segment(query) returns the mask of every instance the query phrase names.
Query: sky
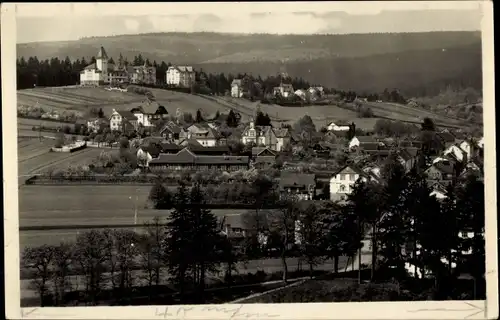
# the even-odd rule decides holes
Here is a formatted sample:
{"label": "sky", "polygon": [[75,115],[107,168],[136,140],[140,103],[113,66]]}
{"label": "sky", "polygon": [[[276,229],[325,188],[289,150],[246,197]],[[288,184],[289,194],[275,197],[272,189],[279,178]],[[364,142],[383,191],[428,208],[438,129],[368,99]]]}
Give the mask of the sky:
{"label": "sky", "polygon": [[17,16],[17,43],[44,41],[60,41],[77,40],[82,37],[148,33],[155,32],[198,32],[205,31],[229,33],[315,34],[320,33],[341,34],[358,33],[452,31],[476,31],[481,29],[481,6],[479,2],[466,1],[396,2],[315,2],[303,3],[299,2],[261,3],[257,2],[229,3],[147,3],[139,4],[135,3],[63,3],[17,4],[16,10]]}

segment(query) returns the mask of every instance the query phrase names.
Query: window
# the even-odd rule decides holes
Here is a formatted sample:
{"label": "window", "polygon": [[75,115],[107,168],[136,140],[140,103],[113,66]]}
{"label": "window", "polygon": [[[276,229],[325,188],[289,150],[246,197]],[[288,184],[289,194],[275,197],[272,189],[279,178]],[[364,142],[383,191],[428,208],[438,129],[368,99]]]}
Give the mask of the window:
{"label": "window", "polygon": [[349,175],[350,177],[350,181],[355,181],[355,174],[351,174]]}
{"label": "window", "polygon": [[250,131],[249,132],[249,136],[254,137],[255,136],[255,132],[256,131],[252,130]]}
{"label": "window", "polygon": [[345,180],[345,174],[340,174],[340,180]]}
{"label": "window", "polygon": [[345,192],[346,190],[346,189],[345,185],[340,185],[339,190],[341,192]]}

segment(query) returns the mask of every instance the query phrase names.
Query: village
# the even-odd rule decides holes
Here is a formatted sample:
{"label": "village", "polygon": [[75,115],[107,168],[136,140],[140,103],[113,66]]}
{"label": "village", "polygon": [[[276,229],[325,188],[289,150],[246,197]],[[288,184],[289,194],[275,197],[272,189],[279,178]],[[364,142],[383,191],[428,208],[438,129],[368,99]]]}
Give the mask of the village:
{"label": "village", "polygon": [[[259,211],[268,210],[285,212],[290,200],[301,215],[311,210],[328,216],[333,212],[342,212],[356,201],[370,201],[371,194],[357,198],[363,184],[383,191],[398,177],[408,180],[423,176],[425,197],[437,201],[443,208],[459,186],[466,186],[471,176],[482,184],[484,180],[484,138],[475,130],[465,127],[445,125],[441,118],[421,117],[418,122],[377,118],[367,115],[373,125],[360,127],[358,117],[319,120],[308,115],[309,106],[329,105],[329,89],[319,85],[297,90],[282,75],[280,83],[256,102],[254,91],[262,93],[261,82],[253,83],[248,75],[232,80],[227,95],[234,102],[213,104],[218,108],[204,109],[202,104],[194,108],[173,107],[175,98],[158,98],[158,93],[200,96],[193,88],[198,84],[193,66],[172,65],[167,68],[162,89],[157,88],[157,70],[149,64],[128,67],[121,58],[113,64],[102,46],[94,61],[81,71],[79,84],[75,88],[103,90],[113,94],[115,101],[76,106],[86,112],[51,111],[37,100],[35,106],[18,106],[18,119],[28,120],[32,135],[24,138],[28,146],[38,143],[44,149],[50,140],[50,156],[61,157],[46,165],[34,162],[21,186],[28,193],[33,187],[53,192],[52,187],[72,185],[66,192],[73,194],[91,189],[99,193],[87,198],[98,207],[95,211],[83,209],[71,219],[84,221],[89,214],[103,225],[98,228],[135,228],[151,226],[144,220],[166,214],[162,210],[180,210],[178,198],[184,186],[200,191],[203,205],[213,210],[216,221],[216,231],[228,240],[235,255],[256,262],[275,259],[278,266],[269,266],[268,270],[280,269],[279,262],[291,258],[300,265],[309,262],[312,276],[313,263],[306,248],[304,220],[296,215],[292,220],[291,234],[286,236],[284,245],[276,236],[288,232],[289,224],[285,222],[285,231],[268,226],[255,226]],[[373,228],[359,235],[362,248],[346,247],[326,259],[334,258],[334,270],[338,273],[339,256],[348,256],[350,260],[342,260],[342,268],[361,271],[371,265],[374,271],[375,260],[369,258],[373,253]],[[117,190],[127,187],[127,198],[135,202],[133,225],[129,220],[130,212],[111,200],[104,188]],[[269,103],[285,105],[301,115],[294,121],[283,121],[264,111]],[[347,99],[358,112],[348,111],[363,118],[369,109],[362,106],[369,98],[355,96]],[[54,211],[74,210],[66,200],[51,204],[38,200],[49,208],[65,205],[64,209],[46,209],[48,218]],[[414,277],[426,277],[425,272],[406,260],[403,268]],[[478,233],[465,228],[453,231],[462,239],[474,238]],[[36,160],[36,156],[24,155],[20,159],[22,165]],[[358,234],[352,220],[346,221],[352,224],[340,227]],[[213,94],[199,99],[209,105]],[[28,249],[36,244],[30,240],[22,245]],[[461,250],[464,256],[473,254],[473,249]],[[132,97],[125,104],[115,97]],[[72,93],[63,93],[58,99],[66,99]],[[344,234],[346,242],[357,241]],[[248,102],[252,101],[252,107],[240,107]],[[82,224],[74,226],[75,231],[84,228]],[[33,226],[25,225],[26,230],[35,230]],[[287,283],[287,270],[282,275]],[[259,266],[251,271],[262,272]],[[36,237],[36,243],[46,241]],[[443,264],[455,264],[444,259]],[[353,258],[357,248],[360,255]],[[314,254],[322,257],[328,253]]]}

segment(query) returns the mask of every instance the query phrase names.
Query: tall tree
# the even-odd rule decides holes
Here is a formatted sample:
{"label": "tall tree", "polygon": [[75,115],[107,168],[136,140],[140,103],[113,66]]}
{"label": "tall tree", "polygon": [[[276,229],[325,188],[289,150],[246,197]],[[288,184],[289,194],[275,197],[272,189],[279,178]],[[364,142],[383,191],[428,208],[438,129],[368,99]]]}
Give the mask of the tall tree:
{"label": "tall tree", "polygon": [[191,188],[190,201],[193,205],[189,208],[189,215],[192,237],[189,245],[195,283],[197,290],[199,303],[204,303],[204,294],[206,283],[206,275],[208,272],[215,273],[218,269],[218,262],[217,255],[213,253],[218,251],[218,246],[220,243],[220,237],[216,218],[210,211],[203,208],[205,204],[204,194],[199,183],[197,183]]}
{"label": "tall tree", "polygon": [[186,187],[184,183],[180,182],[178,189],[174,198],[174,208],[170,215],[170,220],[167,225],[166,244],[166,255],[165,255],[169,273],[171,276],[180,293],[181,301],[184,301],[186,285],[189,279],[188,275],[191,260],[192,258],[190,245],[192,237],[192,232],[189,220],[189,210],[190,198]]}
{"label": "tall tree", "polygon": [[287,259],[290,247],[293,245],[295,226],[298,216],[298,199],[294,196],[289,196],[282,200],[281,208],[272,212],[270,216],[270,231],[275,233],[279,239],[279,247],[283,270],[283,281],[287,284],[288,278],[288,270]]}
{"label": "tall tree", "polygon": [[324,217],[321,215],[325,212],[319,209],[316,205],[311,204],[302,210],[300,210],[297,222],[296,229],[298,229],[296,243],[299,245],[302,258],[306,261],[309,266],[310,277],[313,278],[313,267],[324,261],[325,256],[324,251],[324,247],[326,236],[326,227],[324,223]]}

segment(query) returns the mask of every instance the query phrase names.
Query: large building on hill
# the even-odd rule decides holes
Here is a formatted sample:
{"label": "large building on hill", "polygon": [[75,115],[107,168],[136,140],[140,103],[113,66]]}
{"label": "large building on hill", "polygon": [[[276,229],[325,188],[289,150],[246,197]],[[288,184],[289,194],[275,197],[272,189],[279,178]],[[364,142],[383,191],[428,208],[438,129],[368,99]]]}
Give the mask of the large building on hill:
{"label": "large building on hill", "polygon": [[166,84],[172,86],[180,87],[185,88],[190,88],[193,83],[194,85],[195,79],[195,72],[192,66],[170,66],[166,72]]}
{"label": "large building on hill", "polygon": [[144,84],[156,84],[156,68],[154,67],[145,65],[141,66],[126,66],[120,62],[117,64],[109,63],[109,58],[104,48],[101,47],[96,57],[96,62],[85,67],[80,73],[80,84],[94,86],[107,84],[116,85],[123,83]]}

